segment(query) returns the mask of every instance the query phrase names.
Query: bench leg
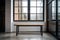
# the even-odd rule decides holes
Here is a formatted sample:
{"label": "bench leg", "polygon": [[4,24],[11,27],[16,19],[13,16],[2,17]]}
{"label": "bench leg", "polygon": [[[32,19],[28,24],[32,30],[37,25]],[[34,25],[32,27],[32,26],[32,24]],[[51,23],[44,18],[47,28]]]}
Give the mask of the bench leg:
{"label": "bench leg", "polygon": [[18,36],[19,30],[19,26],[16,26],[16,36]]}
{"label": "bench leg", "polygon": [[43,33],[42,26],[40,26],[41,30],[41,36],[43,36]]}

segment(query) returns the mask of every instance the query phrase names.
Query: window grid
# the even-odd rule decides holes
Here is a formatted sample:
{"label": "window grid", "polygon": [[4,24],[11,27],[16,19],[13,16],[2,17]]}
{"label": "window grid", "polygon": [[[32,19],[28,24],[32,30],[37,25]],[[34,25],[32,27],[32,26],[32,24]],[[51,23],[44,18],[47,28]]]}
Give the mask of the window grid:
{"label": "window grid", "polygon": [[[52,10],[52,20],[56,20],[56,10],[53,12],[53,9]],[[59,12],[60,5],[58,5],[58,20],[60,20],[60,10]],[[56,9],[56,5],[55,3],[51,3],[55,5],[52,5],[52,9],[53,8]],[[54,2],[55,2],[55,1],[54,0]],[[53,17],[53,15],[54,15],[54,16]]]}
{"label": "window grid", "polygon": [[54,0],[52,3],[52,20],[56,20],[56,2]]}
{"label": "window grid", "polygon": [[[22,3],[23,1],[27,1],[28,2],[27,0],[17,0],[18,1],[18,6],[16,6],[14,5],[13,7],[14,7],[14,10],[15,8],[18,8],[18,13],[14,12],[14,16],[17,14],[18,16],[17,20],[21,20],[22,21],[23,19],[22,19],[23,17],[22,17],[23,16],[23,14],[27,14],[27,17],[28,17],[28,13],[22,13],[23,8],[27,8],[27,12],[28,12],[28,6],[22,6]],[[36,6],[31,6],[31,4],[30,4],[30,10],[31,10],[31,7],[35,8],[36,7],[36,13],[31,13],[29,14],[30,15],[30,14],[36,14],[36,20],[38,20],[37,16],[38,14],[42,14],[42,20],[43,20],[43,12],[42,13],[37,13],[37,8],[40,8],[41,9],[42,8],[42,11],[43,11],[43,6],[37,6],[37,1],[40,1],[40,0],[36,0]],[[19,2],[21,1],[21,6],[19,5]],[[15,17],[14,17],[14,20],[15,20]],[[29,19],[29,22],[31,18]],[[19,12],[21,10],[21,12]],[[20,17],[22,18],[20,19]],[[31,0],[30,1],[31,2]],[[22,8],[20,9],[20,8]],[[20,15],[22,15],[20,16]],[[28,18],[27,19],[28,20]],[[35,1],[35,0],[34,1]],[[27,4],[28,5],[28,4]],[[30,11],[31,12],[31,11]],[[40,17],[39,17],[40,18]],[[41,19],[40,20],[41,20]]]}

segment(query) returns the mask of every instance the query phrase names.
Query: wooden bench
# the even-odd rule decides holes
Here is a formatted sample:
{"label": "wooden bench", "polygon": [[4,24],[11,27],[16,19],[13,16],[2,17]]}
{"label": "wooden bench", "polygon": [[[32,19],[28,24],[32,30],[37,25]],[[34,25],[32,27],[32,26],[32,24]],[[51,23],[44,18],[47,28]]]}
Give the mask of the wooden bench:
{"label": "wooden bench", "polygon": [[43,36],[43,29],[42,31],[43,24],[19,24],[18,23],[14,24],[16,27],[16,37],[18,35],[19,31],[19,27],[24,26],[36,26],[41,28],[40,31],[41,29],[40,33],[41,31],[41,36]]}

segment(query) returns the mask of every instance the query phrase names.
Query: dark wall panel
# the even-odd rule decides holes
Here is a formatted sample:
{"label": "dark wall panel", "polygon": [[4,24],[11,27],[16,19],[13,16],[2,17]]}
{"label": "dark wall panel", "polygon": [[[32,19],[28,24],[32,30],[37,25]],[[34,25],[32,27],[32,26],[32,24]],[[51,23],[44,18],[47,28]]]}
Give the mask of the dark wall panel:
{"label": "dark wall panel", "polygon": [[0,0],[0,32],[5,32],[5,0]]}

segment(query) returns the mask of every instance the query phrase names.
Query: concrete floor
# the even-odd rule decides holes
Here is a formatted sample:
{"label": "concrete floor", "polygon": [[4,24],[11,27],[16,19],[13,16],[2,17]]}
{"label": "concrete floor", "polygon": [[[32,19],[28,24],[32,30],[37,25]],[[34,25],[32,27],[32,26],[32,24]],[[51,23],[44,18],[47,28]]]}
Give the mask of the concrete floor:
{"label": "concrete floor", "polygon": [[20,35],[16,36],[16,33],[4,33],[2,34],[1,32],[0,36],[0,40],[56,40],[52,35],[48,33],[44,33],[43,36],[34,34],[35,35],[31,34],[29,35],[27,34],[22,35],[24,34],[18,34]]}

